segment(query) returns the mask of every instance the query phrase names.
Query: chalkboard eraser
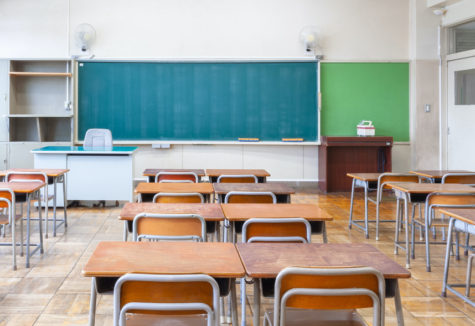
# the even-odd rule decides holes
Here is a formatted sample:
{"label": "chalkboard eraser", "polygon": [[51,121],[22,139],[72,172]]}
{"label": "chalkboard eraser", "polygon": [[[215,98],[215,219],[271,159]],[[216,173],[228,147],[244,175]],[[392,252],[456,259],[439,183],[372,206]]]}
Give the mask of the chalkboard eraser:
{"label": "chalkboard eraser", "polygon": [[246,142],[258,142],[259,140],[259,138],[238,138],[239,141]]}
{"label": "chalkboard eraser", "polygon": [[302,138],[282,138],[282,141],[285,142],[302,142],[305,140]]}

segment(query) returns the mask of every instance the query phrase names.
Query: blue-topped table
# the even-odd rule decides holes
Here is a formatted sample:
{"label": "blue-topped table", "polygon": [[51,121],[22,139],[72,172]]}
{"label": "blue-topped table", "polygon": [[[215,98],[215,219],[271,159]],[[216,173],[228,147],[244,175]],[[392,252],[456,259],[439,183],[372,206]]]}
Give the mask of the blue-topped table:
{"label": "blue-topped table", "polygon": [[[67,196],[68,200],[116,200],[133,201],[133,183],[134,163],[133,156],[137,147],[88,148],[80,146],[48,146],[30,151],[34,154],[34,164],[35,168],[62,168],[71,170],[67,176]],[[58,206],[64,205],[64,198],[58,198]]]}

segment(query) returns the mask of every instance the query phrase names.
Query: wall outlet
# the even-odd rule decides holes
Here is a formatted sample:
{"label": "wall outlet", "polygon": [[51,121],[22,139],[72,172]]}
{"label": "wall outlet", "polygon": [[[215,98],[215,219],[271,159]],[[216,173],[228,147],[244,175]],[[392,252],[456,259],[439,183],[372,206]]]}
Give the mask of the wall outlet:
{"label": "wall outlet", "polygon": [[426,113],[431,112],[431,105],[429,104],[425,104],[424,106],[424,110]]}

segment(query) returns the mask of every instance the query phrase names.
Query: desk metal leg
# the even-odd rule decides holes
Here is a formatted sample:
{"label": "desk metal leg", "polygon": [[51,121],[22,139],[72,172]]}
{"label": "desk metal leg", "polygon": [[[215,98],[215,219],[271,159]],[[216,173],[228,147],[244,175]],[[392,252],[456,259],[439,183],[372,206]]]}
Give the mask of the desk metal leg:
{"label": "desk metal leg", "polygon": [[254,279],[254,292],[253,317],[253,326],[259,326],[260,320],[260,280],[258,279]]}
{"label": "desk metal leg", "polygon": [[406,268],[409,269],[410,267],[410,257],[409,238],[409,226],[408,219],[409,221],[408,212],[408,201],[407,194],[404,198],[404,208],[405,228],[405,233],[406,253]]}
{"label": "desk metal leg", "polygon": [[28,194],[26,195],[27,209],[27,226],[26,245],[26,268],[29,268],[30,266],[29,260],[30,256],[30,194]]}
{"label": "desk metal leg", "polygon": [[242,326],[246,326],[246,283],[245,276],[243,279],[242,277],[240,282],[241,282],[240,286],[241,290],[241,324]]}
{"label": "desk metal leg", "polygon": [[349,221],[349,229],[353,228],[352,227],[353,208],[354,199],[354,195],[355,185],[356,179],[353,179],[352,183],[351,194],[350,206]]}
{"label": "desk metal leg", "polygon": [[37,194],[38,198],[38,206],[39,224],[39,233],[40,253],[42,254],[44,253],[43,244],[43,237],[42,226],[42,222],[41,195],[40,191],[38,190]]}
{"label": "desk metal leg", "polygon": [[231,307],[232,325],[234,326],[238,326],[237,309],[237,304],[236,287],[236,283],[234,278],[230,280],[231,290],[230,297]]}
{"label": "desk metal leg", "polygon": [[65,229],[66,229],[68,225],[67,220],[67,209],[68,203],[67,199],[66,182],[66,176],[64,175],[62,176],[63,194],[63,202],[64,220],[64,225]]}
{"label": "desk metal leg", "polygon": [[91,288],[90,303],[89,322],[89,326],[93,326],[95,325],[96,305],[97,292],[96,289],[96,279],[94,276],[91,281]]}
{"label": "desk metal leg", "polygon": [[[53,237],[57,236],[56,235],[56,222],[57,204],[57,199],[56,201],[57,195],[57,177],[53,178]],[[47,234],[48,233],[46,229],[46,236]],[[47,222],[48,224],[48,221]]]}
{"label": "desk metal leg", "polygon": [[124,220],[124,226],[123,241],[126,242],[127,242],[128,236],[128,221]]}
{"label": "desk metal leg", "polygon": [[454,218],[451,218],[449,224],[447,240],[446,251],[444,269],[443,279],[442,292],[442,296],[445,297],[447,296],[447,284],[449,268],[450,260],[450,252],[452,241],[452,233],[455,220]]}
{"label": "desk metal leg", "polygon": [[364,228],[365,234],[365,238],[368,239],[369,237],[368,217],[368,183],[365,183],[364,191],[365,201],[365,213],[364,219],[365,230]]}
{"label": "desk metal leg", "polygon": [[322,223],[322,231],[323,243],[328,243],[327,233],[326,228],[326,224],[324,220]]}
{"label": "desk metal leg", "polygon": [[394,298],[395,306],[397,321],[398,326],[404,326],[404,319],[402,306],[400,292],[398,282],[398,280],[396,280],[395,283],[395,294]]}

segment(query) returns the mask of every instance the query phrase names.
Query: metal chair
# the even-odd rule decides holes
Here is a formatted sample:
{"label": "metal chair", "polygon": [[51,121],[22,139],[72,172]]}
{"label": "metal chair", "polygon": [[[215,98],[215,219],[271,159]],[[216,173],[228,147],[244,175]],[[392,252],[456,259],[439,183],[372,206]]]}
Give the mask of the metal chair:
{"label": "metal chair", "polygon": [[[48,238],[48,214],[49,210],[48,205],[48,201],[54,197],[48,195],[48,177],[46,173],[40,172],[18,172],[8,172],[5,176],[5,182],[35,182],[47,184],[46,185],[43,190],[43,196],[45,204],[45,238]],[[28,197],[24,195],[17,195],[15,198],[15,203],[22,205],[23,203],[27,203],[27,214],[30,215],[30,207],[28,204]],[[41,194],[38,194],[37,197],[30,198],[30,201],[38,201],[39,217],[37,218],[30,218],[30,220],[37,220],[40,224],[42,220],[41,213]],[[30,238],[30,228],[27,224],[27,237]],[[23,215],[23,206],[20,206],[21,215]],[[40,225],[40,238],[42,238],[42,231]],[[20,250],[23,255],[23,247]]]}
{"label": "metal chair", "polygon": [[[390,188],[386,185],[391,182],[419,182],[419,177],[413,174],[395,173],[387,172],[389,173],[382,173],[379,177],[375,188],[371,188],[370,184],[366,182],[362,182],[354,178],[351,194],[350,212],[349,221],[349,228],[355,226],[361,229],[365,232],[365,237],[369,239],[369,223],[375,223],[376,231],[376,240],[379,240],[379,222],[395,222],[395,220],[380,220],[380,206],[383,200],[383,194],[385,190],[390,190]],[[365,216],[363,220],[353,220],[353,207],[354,189],[357,187],[363,187],[365,194]],[[376,220],[369,220],[368,215],[368,201],[376,205]],[[376,198],[371,198],[368,193],[370,191],[376,191]],[[358,224],[363,222],[364,225]]]}
{"label": "metal chair", "polygon": [[204,198],[202,194],[198,193],[159,193],[155,194],[152,201],[155,203],[205,203]]}
{"label": "metal chair", "polygon": [[181,182],[198,183],[199,179],[198,175],[196,173],[192,172],[160,172],[155,175],[155,182],[167,182],[169,183],[176,182],[180,183]]}
{"label": "metal chair", "polygon": [[[475,186],[475,173],[447,173],[442,177],[441,182],[442,183],[447,183],[466,184],[471,186]],[[465,248],[464,253],[464,255],[467,255],[470,248],[469,243],[470,238],[470,234],[466,233],[465,243],[464,248]],[[457,243],[457,258],[459,258],[459,251],[458,240]],[[457,241],[458,239],[458,233],[457,235]]]}
{"label": "metal chair", "polygon": [[[475,307],[475,303],[470,299],[471,279],[471,274],[473,263],[475,257],[475,253],[470,254],[467,262],[466,279],[464,284],[460,283],[455,283],[449,284],[448,281],[450,254],[451,249],[452,245],[452,241],[453,231],[466,233],[468,235],[475,235],[475,226],[453,218],[451,218],[449,223],[447,240],[445,260],[443,277],[442,296],[445,297],[447,296],[447,290],[448,290],[458,297],[460,298],[473,307]],[[456,290],[455,288],[465,287],[465,295]]]}
{"label": "metal chair", "polygon": [[219,308],[219,288],[217,283],[211,276],[200,274],[182,275],[127,274],[119,278],[114,288],[114,326],[137,325],[154,325],[158,324],[171,325],[197,325],[218,326]]}
{"label": "metal chair", "polygon": [[384,315],[385,281],[381,272],[369,267],[323,268],[316,268],[287,267],[278,274],[275,286],[274,308],[272,313],[266,312],[264,318],[264,326],[269,325],[275,326],[296,325],[367,325],[355,309],[373,307],[373,326],[384,325]]}
{"label": "metal chair", "polygon": [[23,253],[23,221],[20,215],[16,216],[16,209],[15,196],[14,192],[10,189],[6,188],[0,188],[0,224],[3,228],[3,232],[5,232],[5,228],[10,225],[11,229],[11,243],[0,243],[1,246],[12,246],[13,266],[13,270],[17,270],[16,259],[16,235],[15,230],[16,222],[18,219],[21,221],[20,230],[20,245],[21,253]]}
{"label": "metal chair", "polygon": [[155,241],[162,240],[167,240],[182,241],[189,240],[201,242],[206,241],[206,225],[205,221],[201,216],[193,214],[161,214],[141,213],[134,217],[132,229],[133,235],[133,241],[140,241],[144,239]]}
{"label": "metal chair", "polygon": [[[243,226],[242,233],[242,242],[246,243],[257,242],[286,242],[311,243],[311,226],[309,222],[302,218],[253,218],[246,221]],[[254,285],[256,289],[255,293],[260,294],[259,286],[261,288],[264,296],[269,297],[273,296],[273,290],[275,283],[275,279],[258,279]],[[244,321],[246,312],[246,283],[250,283],[243,278],[240,280],[241,296],[241,317]],[[259,304],[260,300],[254,303]]]}
{"label": "metal chair", "polygon": [[446,244],[446,241],[432,242],[429,241],[429,233],[431,228],[438,227],[447,227],[448,225],[447,221],[443,217],[436,220],[434,209],[439,208],[450,208],[475,207],[475,193],[432,193],[427,196],[425,204],[425,212],[423,221],[417,220],[413,215],[411,226],[412,224],[411,241],[411,247],[412,258],[415,258],[415,245],[420,242],[415,242],[415,224],[420,225],[424,230],[425,241],[426,251],[426,269],[429,273],[431,271],[430,256],[430,244]]}
{"label": "metal chair", "polygon": [[107,129],[88,129],[85,134],[83,148],[110,148],[113,146],[111,130]]}
{"label": "metal chair", "polygon": [[309,222],[302,218],[253,218],[248,220],[243,224],[242,235],[242,242],[290,242],[311,243],[311,227]]}
{"label": "metal chair", "polygon": [[222,175],[218,177],[217,182],[218,183],[258,183],[258,178],[254,175]]}

